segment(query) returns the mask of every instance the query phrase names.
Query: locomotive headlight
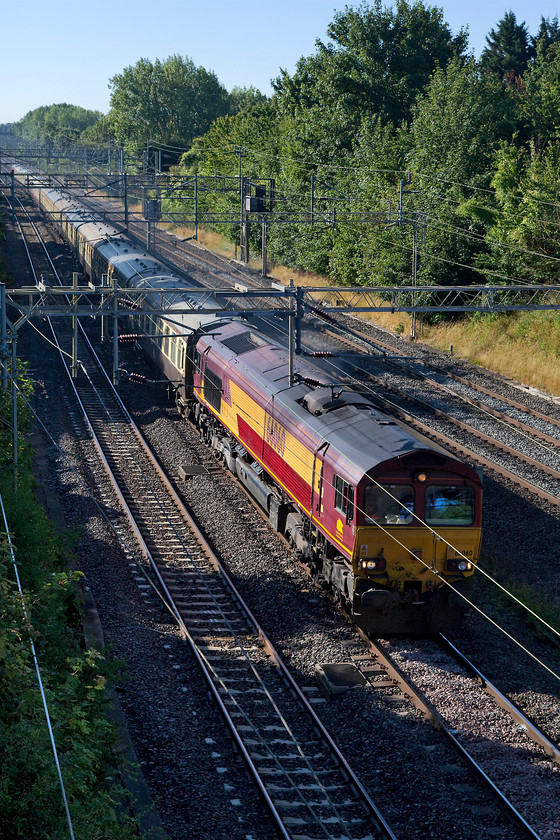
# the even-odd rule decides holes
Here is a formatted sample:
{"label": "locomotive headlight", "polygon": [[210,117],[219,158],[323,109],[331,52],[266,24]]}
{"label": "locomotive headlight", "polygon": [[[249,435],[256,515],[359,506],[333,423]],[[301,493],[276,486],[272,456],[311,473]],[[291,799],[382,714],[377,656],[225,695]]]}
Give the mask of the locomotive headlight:
{"label": "locomotive headlight", "polygon": [[381,571],[385,570],[386,566],[386,561],[384,557],[380,557],[376,559],[361,560],[361,569],[369,571]]}
{"label": "locomotive headlight", "polygon": [[457,566],[458,570],[463,571],[468,571],[472,569],[472,563],[466,560],[462,560],[458,562]]}

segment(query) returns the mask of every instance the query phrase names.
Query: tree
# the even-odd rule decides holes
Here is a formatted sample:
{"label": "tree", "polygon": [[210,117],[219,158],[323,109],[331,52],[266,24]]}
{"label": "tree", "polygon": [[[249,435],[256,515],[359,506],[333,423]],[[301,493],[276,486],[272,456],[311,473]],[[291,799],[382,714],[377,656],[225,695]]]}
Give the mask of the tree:
{"label": "tree", "polygon": [[471,61],[465,65],[453,60],[447,68],[436,71],[425,93],[420,97],[414,111],[414,120],[411,127],[412,147],[408,160],[417,194],[409,197],[407,204],[425,219],[425,241],[420,274],[428,281],[444,284],[466,284],[480,281],[480,275],[473,269],[479,253],[485,249],[484,239],[486,228],[480,206],[485,202],[477,188],[489,188],[493,170],[494,157],[501,139],[509,135],[510,127],[507,118],[507,104],[499,84],[490,76],[481,76],[475,61]]}
{"label": "tree", "polygon": [[[236,114],[217,118],[204,135],[195,139],[190,150],[180,158],[181,170],[190,175],[227,176],[223,179],[208,179],[208,184],[198,190],[198,209],[202,214],[206,211],[227,214],[237,220],[228,224],[221,223],[214,228],[236,242],[239,234],[240,199],[238,173],[252,180],[276,177],[276,158],[278,130],[276,103],[264,97]],[[178,193],[168,201],[168,209],[181,209],[182,195]]]}
{"label": "tree", "polygon": [[532,143],[521,149],[517,148],[512,144],[503,144],[496,158],[496,169],[492,184],[495,190],[495,200],[498,211],[494,224],[489,231],[488,242],[491,249],[490,257],[483,263],[510,278],[510,282],[558,283],[560,274],[560,250],[557,233],[560,222],[560,195],[559,191],[560,155],[560,141],[550,143],[544,151],[538,152]]}
{"label": "tree", "polygon": [[551,20],[541,16],[541,20],[538,33],[532,40],[536,52],[544,55],[551,45],[560,42],[560,26],[557,15]]}
{"label": "tree", "polygon": [[117,143],[128,148],[142,146],[148,139],[160,143],[183,148],[190,145],[193,139],[207,131],[214,119],[228,112],[228,94],[213,72],[197,66],[188,58],[174,55],[164,61],[141,59],[132,67],[128,67],[111,78],[111,109],[109,117]]}
{"label": "tree", "polygon": [[246,87],[234,86],[229,94],[228,105],[228,110],[230,114],[235,114],[244,111],[249,111],[254,105],[268,101],[267,97],[258,90],[252,86]]}
{"label": "tree", "polygon": [[21,120],[14,124],[14,129],[24,137],[31,139],[55,142],[72,142],[79,139],[83,131],[97,123],[103,115],[99,112],[89,110],[76,106],[63,103],[49,106],[42,106],[27,113]]}
{"label": "tree", "polygon": [[541,41],[537,51],[537,58],[534,64],[525,75],[518,96],[519,121],[523,125],[525,139],[529,139],[537,152],[543,150],[550,142],[560,139],[560,42],[553,43],[545,50],[540,48],[545,45]]}
{"label": "tree", "polygon": [[434,74],[425,92],[420,96],[414,110],[414,119],[411,126],[413,145],[409,158],[409,167],[430,178],[465,183],[486,174],[488,179],[495,152],[502,138],[509,138],[511,127],[500,87],[491,77],[480,75],[474,59],[465,64],[455,60],[444,69],[438,69]]}
{"label": "tree", "polygon": [[282,112],[301,122],[314,150],[325,161],[338,157],[352,148],[354,138],[363,119],[378,115],[385,122],[399,123],[410,118],[413,103],[437,67],[445,67],[451,58],[464,54],[468,38],[463,30],[455,37],[443,19],[441,10],[418,1],[410,4],[405,0],[397,0],[395,8],[383,8],[380,0],[376,0],[372,7],[364,2],[358,8],[348,8],[336,14],[327,31],[330,42],[316,41],[316,55],[300,59],[293,77],[283,70],[273,84]]}
{"label": "tree", "polygon": [[494,75],[503,83],[512,84],[515,79],[522,76],[534,54],[534,48],[531,43],[525,22],[518,24],[514,12],[508,11],[499,23],[496,30],[492,29],[486,37],[487,45],[483,51],[480,59],[480,63],[483,70]]}
{"label": "tree", "polygon": [[[398,0],[394,8],[384,8],[379,0],[370,5],[365,3],[336,14],[327,31],[328,42],[317,41],[315,55],[300,59],[292,77],[285,70],[273,81],[279,112],[279,152],[283,161],[278,187],[283,179],[289,180],[289,191],[300,202],[296,209],[301,212],[302,200],[308,204],[312,173],[328,184],[327,194],[337,198],[338,204],[324,203],[329,210],[336,206],[347,216],[355,211],[358,216],[387,207],[386,196],[367,179],[367,189],[361,194],[365,202],[351,200],[346,203],[343,196],[360,194],[354,179],[344,174],[354,172],[357,151],[360,160],[367,155],[362,144],[367,136],[376,143],[376,158],[383,168],[383,159],[396,157],[389,150],[386,155],[382,148],[384,138],[399,145],[394,136],[397,126],[411,118],[413,104],[437,67],[445,67],[453,57],[462,57],[468,40],[465,31],[453,36],[439,9],[416,2]],[[347,282],[371,278],[379,247],[357,221],[344,234],[340,228],[304,224],[295,231],[287,226],[279,226],[271,231],[271,247],[294,264],[321,272],[328,272]]]}

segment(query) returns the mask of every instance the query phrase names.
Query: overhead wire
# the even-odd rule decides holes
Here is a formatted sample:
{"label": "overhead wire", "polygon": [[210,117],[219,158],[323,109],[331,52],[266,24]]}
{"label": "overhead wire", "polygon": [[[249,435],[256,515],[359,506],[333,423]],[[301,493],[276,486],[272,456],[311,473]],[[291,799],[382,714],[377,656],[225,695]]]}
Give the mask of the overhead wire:
{"label": "overhead wire", "polygon": [[[560,675],[555,672],[534,654],[517,640],[485,612],[456,588],[426,562],[416,556],[410,547],[401,542],[395,534],[390,532],[379,523],[375,522],[375,526],[385,533],[390,539],[404,549],[415,560],[423,565],[464,600],[469,605],[525,653],[554,677],[560,681]],[[509,597],[516,601],[518,605],[529,612],[536,620],[544,625],[554,634],[560,637],[560,633],[497,581],[477,563],[473,568],[480,572],[499,588]],[[443,537],[433,528],[412,511],[410,512],[418,522],[454,550],[459,555],[470,562],[470,559]],[[397,503],[401,504],[400,500],[393,496],[387,488],[370,476],[372,482]],[[364,513],[359,507],[355,505],[357,510]],[[330,363],[333,368],[337,369],[334,364]],[[252,417],[252,423],[256,419]],[[297,457],[295,451],[293,456]]]}
{"label": "overhead wire", "polygon": [[[483,574],[490,582],[494,584],[521,607],[527,611],[534,618],[541,623],[556,636],[560,637],[560,631],[555,628],[547,622],[502,585],[489,573],[484,570],[478,562],[475,566],[475,570]],[[452,548],[466,560],[470,559],[460,551],[431,526],[416,514],[411,513],[421,526],[429,530],[432,534]],[[337,365],[331,360],[327,359],[325,362],[328,366],[333,368],[337,373],[341,373],[345,376],[347,376],[345,369]],[[399,500],[397,499],[371,476],[368,477],[397,503],[400,504]],[[364,387],[364,383],[356,378],[352,377],[350,384],[359,385],[362,390]],[[414,557],[416,557],[411,549],[403,545],[399,541],[394,539]],[[366,386],[364,389],[374,395],[373,388]],[[453,590],[463,597],[459,590]],[[389,532],[386,532],[392,539],[393,535]],[[449,583],[445,579],[440,577],[445,583]],[[365,511],[358,509],[363,515]],[[425,563],[426,568],[432,568]],[[356,369],[360,369],[358,365],[355,365]],[[465,599],[470,604],[472,603],[466,598]],[[484,613],[478,610],[483,615],[487,617]],[[420,418],[415,418],[420,422]],[[507,631],[503,632],[507,635]],[[560,676],[556,675],[560,680]],[[388,400],[389,404],[392,401]]]}

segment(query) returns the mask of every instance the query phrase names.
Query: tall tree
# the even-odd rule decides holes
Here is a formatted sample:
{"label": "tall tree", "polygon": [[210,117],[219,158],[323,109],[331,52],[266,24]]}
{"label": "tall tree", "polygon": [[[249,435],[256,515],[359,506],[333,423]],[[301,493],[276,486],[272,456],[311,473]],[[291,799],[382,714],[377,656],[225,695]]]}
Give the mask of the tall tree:
{"label": "tall tree", "polygon": [[143,145],[148,139],[177,147],[190,145],[193,139],[207,131],[214,119],[228,112],[228,94],[214,73],[196,65],[188,58],[174,55],[164,61],[141,59],[133,66],[125,68],[122,73],[112,77],[109,84],[112,89],[110,118],[117,143],[127,147]]}
{"label": "tall tree", "polygon": [[523,139],[530,139],[535,151],[540,153],[550,142],[560,140],[560,42],[553,43],[545,50],[538,46],[536,61],[524,77],[518,96],[518,109],[520,121],[524,128]]}
{"label": "tall tree", "polygon": [[410,117],[412,106],[419,92],[427,84],[436,66],[444,67],[452,57],[463,54],[466,48],[467,36],[463,30],[454,37],[443,18],[441,9],[425,5],[419,0],[410,4],[405,0],[398,0],[394,8],[383,8],[381,0],[376,0],[371,6],[364,2],[356,8],[347,7],[336,14],[327,31],[329,42],[316,41],[316,55],[300,59],[293,77],[285,71],[272,83],[278,95],[281,110],[306,124],[315,148],[317,132],[325,135],[319,144],[327,158],[352,147],[353,139],[363,118],[378,115],[385,121],[398,123]]}
{"label": "tall tree", "polygon": [[540,26],[536,36],[532,39],[535,49],[542,54],[546,53],[549,47],[553,44],[560,42],[560,26],[557,15],[551,20],[541,16]]}
{"label": "tall tree", "polygon": [[483,51],[480,60],[482,69],[494,75],[504,83],[511,84],[525,72],[534,53],[534,48],[531,42],[525,22],[518,23],[515,14],[510,10],[498,24],[497,29],[492,29],[486,37],[487,45]]}

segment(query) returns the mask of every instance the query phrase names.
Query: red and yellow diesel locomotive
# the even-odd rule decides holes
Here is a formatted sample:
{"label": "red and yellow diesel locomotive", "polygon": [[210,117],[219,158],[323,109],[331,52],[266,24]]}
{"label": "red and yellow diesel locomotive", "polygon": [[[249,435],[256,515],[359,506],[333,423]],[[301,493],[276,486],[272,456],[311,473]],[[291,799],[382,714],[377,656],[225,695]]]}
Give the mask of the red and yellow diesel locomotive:
{"label": "red and yellow diesel locomotive", "polygon": [[178,391],[179,405],[189,412],[218,453],[258,500],[276,529],[289,539],[297,553],[349,608],[357,623],[369,634],[427,632],[451,629],[468,605],[461,595],[467,594],[481,543],[481,482],[477,472],[379,411],[365,395],[331,381],[315,368],[302,361],[296,367],[294,385],[288,385],[288,352],[239,320],[211,327],[211,335],[200,333],[189,339],[184,383]]}

